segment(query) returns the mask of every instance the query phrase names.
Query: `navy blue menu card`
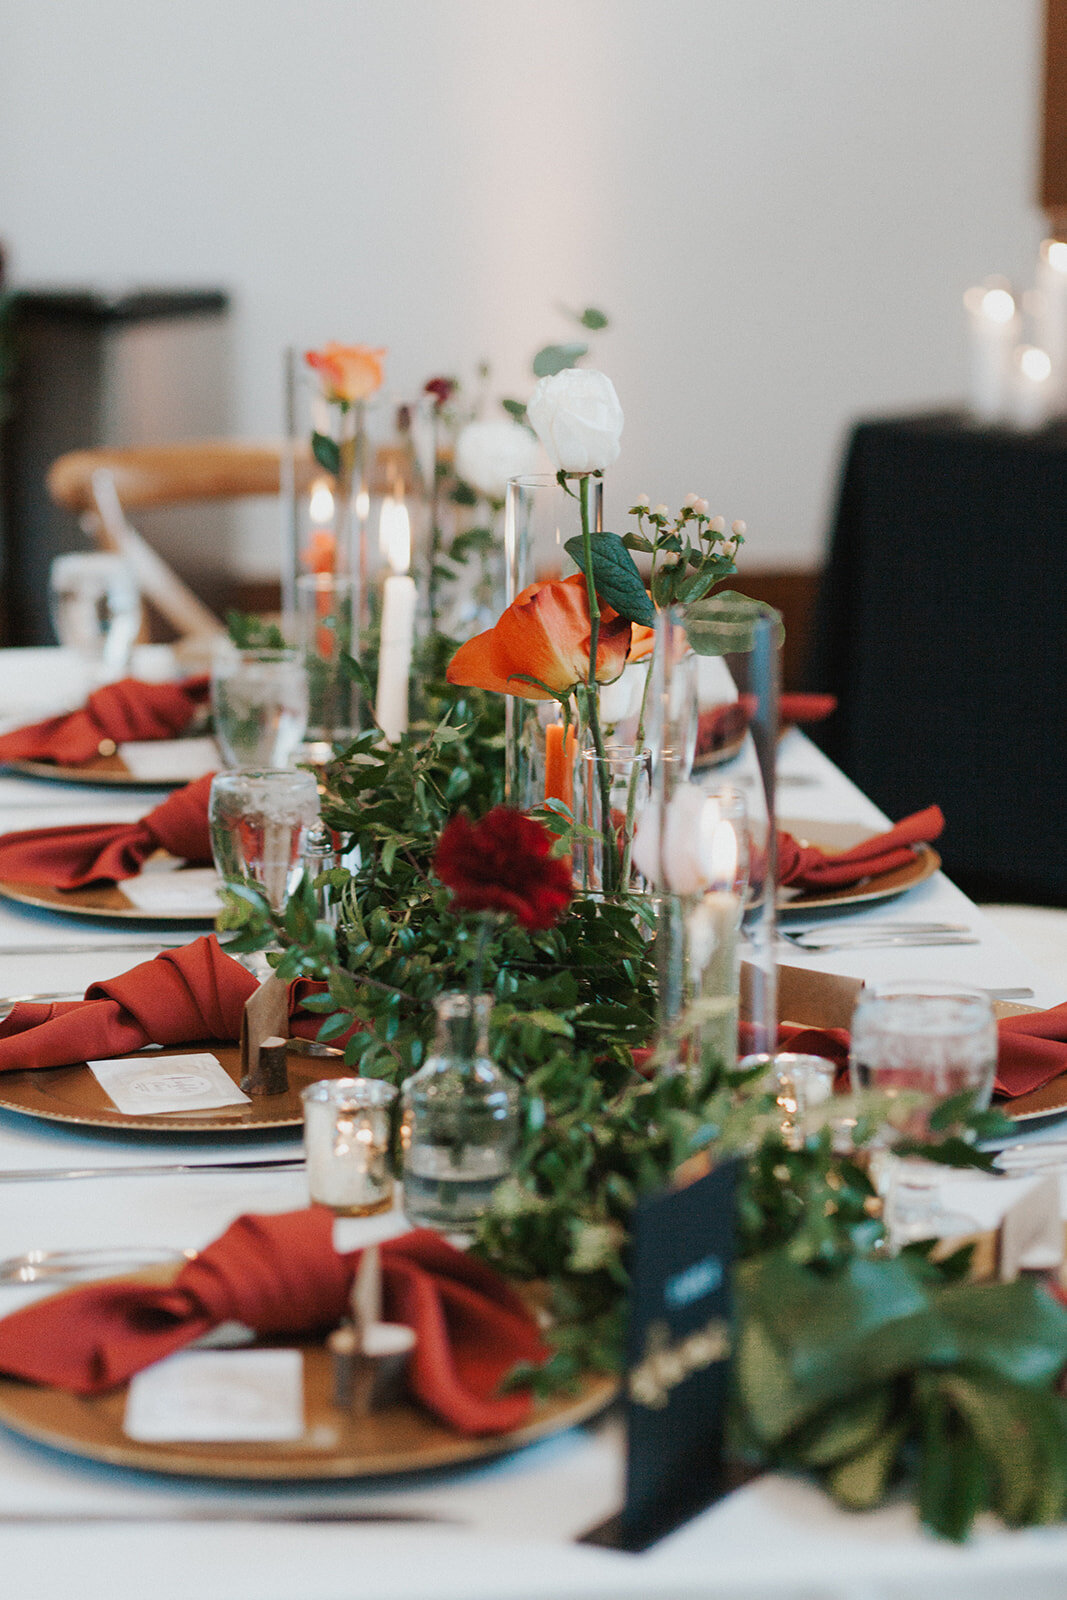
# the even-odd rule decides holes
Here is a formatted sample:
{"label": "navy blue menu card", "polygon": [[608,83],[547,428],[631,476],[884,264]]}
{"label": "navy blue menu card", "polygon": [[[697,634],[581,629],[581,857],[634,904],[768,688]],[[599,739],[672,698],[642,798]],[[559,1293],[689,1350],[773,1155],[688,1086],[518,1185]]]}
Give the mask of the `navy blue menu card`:
{"label": "navy blue menu card", "polygon": [[686,1186],[645,1199],[636,1207],[631,1244],[631,1282],[624,1390],[627,1454],[624,1505],[618,1514],[583,1537],[583,1541],[634,1551],[642,1550],[704,1508],[724,1491],[723,1442],[733,1332],[730,1276],[734,1247],[736,1162],[731,1160]]}

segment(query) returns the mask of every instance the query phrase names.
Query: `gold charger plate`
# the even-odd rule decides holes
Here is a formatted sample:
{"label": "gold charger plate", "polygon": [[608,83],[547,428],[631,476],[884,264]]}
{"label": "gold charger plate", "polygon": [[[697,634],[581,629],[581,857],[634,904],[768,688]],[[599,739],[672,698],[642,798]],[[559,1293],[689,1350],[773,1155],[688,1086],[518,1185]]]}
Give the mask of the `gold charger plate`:
{"label": "gold charger plate", "polygon": [[[116,1109],[86,1064],[0,1073],[0,1109],[70,1124],[153,1132],[263,1133],[266,1129],[303,1126],[301,1090],[316,1080],[347,1075],[342,1058],[314,1056],[288,1051],[289,1089],[284,1095],[253,1097],[246,1103],[196,1112],[125,1115]],[[242,1077],[238,1046],[197,1043],[165,1047],[165,1053],[177,1055],[211,1052],[236,1083]],[[144,1051],[145,1059],[153,1059],[157,1051]]]}
{"label": "gold charger plate", "polygon": [[[901,867],[866,878],[856,885],[833,890],[804,892],[798,895],[786,890],[779,893],[778,911],[781,916],[795,912],[803,914],[822,908],[844,908],[891,898],[927,880],[941,868],[941,857],[930,844],[913,846],[913,860]],[[778,826],[806,843],[811,843],[828,850],[846,850],[879,832],[863,824],[783,820]]]}
{"label": "gold charger plate", "polygon": [[109,884],[65,890],[37,883],[0,880],[0,897],[35,908],[61,912],[80,917],[125,921],[205,926],[214,924],[214,914],[147,910],[137,907],[127,898],[119,884]]}
{"label": "gold charger plate", "polygon": [[36,760],[16,759],[1,763],[5,770],[28,776],[67,783],[118,788],[149,789],[174,788],[183,786],[190,781],[189,776],[156,777],[149,779],[133,775],[118,753],[94,756],[90,761],[75,766]]}
{"label": "gold charger plate", "polygon": [[[0,1421],[16,1432],[51,1447],[116,1466],[182,1476],[267,1481],[359,1479],[466,1465],[508,1452],[585,1422],[605,1408],[617,1394],[616,1379],[592,1374],[581,1380],[577,1393],[537,1402],[529,1423],[510,1433],[475,1439],[455,1433],[412,1401],[405,1400],[360,1419],[332,1405],[332,1370],[327,1350],[309,1340],[273,1340],[303,1353],[306,1432],[300,1440],[245,1443],[159,1443],[130,1440],[122,1430],[127,1387],[85,1398],[53,1388],[0,1377]],[[177,1269],[162,1269],[118,1281],[167,1282]]]}

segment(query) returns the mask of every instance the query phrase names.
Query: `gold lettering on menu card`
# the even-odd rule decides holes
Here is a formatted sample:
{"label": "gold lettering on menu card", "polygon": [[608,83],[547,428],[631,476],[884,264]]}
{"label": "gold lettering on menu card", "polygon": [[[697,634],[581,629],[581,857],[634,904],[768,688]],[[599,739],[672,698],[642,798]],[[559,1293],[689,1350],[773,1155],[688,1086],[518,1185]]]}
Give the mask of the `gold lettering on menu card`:
{"label": "gold lettering on menu card", "polygon": [[675,1344],[671,1343],[668,1325],[663,1321],[656,1321],[648,1327],[644,1356],[629,1374],[628,1391],[633,1402],[654,1409],[661,1409],[667,1405],[671,1391],[691,1375],[727,1357],[731,1347],[729,1327],[722,1317],[713,1317],[703,1326],[693,1331]]}

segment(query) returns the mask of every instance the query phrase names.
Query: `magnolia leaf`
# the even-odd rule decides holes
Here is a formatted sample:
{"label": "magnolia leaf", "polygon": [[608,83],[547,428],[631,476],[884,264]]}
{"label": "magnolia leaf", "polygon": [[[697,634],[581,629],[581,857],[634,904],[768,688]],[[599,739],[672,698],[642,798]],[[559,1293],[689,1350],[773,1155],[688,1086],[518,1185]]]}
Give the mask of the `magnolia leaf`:
{"label": "magnolia leaf", "polygon": [[[618,535],[608,532],[593,532],[590,537],[594,582],[598,598],[614,608],[623,619],[649,627],[654,627],[656,614],[639,572],[623,540]],[[585,548],[582,536],[576,536],[566,541],[565,548],[584,573],[585,569]]]}
{"label": "magnolia leaf", "polygon": [[588,345],[580,343],[548,345],[535,354],[533,362],[533,373],[539,378],[556,374],[575,365],[588,351]]}
{"label": "magnolia leaf", "polygon": [[858,1511],[872,1509],[884,1499],[891,1470],[906,1430],[901,1425],[883,1432],[858,1453],[833,1469],[826,1480],[827,1487],[836,1500],[847,1508]]}
{"label": "magnolia leaf", "polygon": [[331,475],[336,476],[341,472],[341,461],[340,450],[337,442],[325,434],[315,431],[312,435],[312,448],[315,459]]}
{"label": "magnolia leaf", "polygon": [[891,1407],[891,1390],[884,1386],[841,1405],[829,1408],[805,1428],[802,1438],[797,1440],[796,1449],[804,1464],[815,1467],[826,1467],[866,1450],[874,1438],[882,1435]]}
{"label": "magnolia leaf", "polygon": [[784,628],[779,613],[767,604],[732,591],[722,591],[711,599],[697,602],[690,606],[686,618],[686,632],[693,650],[698,654],[709,656],[751,652],[755,648],[757,623],[763,618],[770,618],[776,625],[777,642],[784,640]]}

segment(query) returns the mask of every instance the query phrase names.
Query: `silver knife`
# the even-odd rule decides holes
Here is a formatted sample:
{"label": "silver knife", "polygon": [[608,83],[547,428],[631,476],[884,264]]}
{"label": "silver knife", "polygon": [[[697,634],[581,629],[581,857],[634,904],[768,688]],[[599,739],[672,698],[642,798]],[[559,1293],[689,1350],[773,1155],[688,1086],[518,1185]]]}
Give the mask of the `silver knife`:
{"label": "silver knife", "polygon": [[430,1523],[461,1525],[461,1519],[450,1515],[405,1510],[348,1510],[340,1509],[295,1511],[246,1509],[235,1507],[230,1509],[181,1510],[165,1508],[140,1512],[76,1511],[57,1510],[53,1511],[0,1512],[0,1526],[85,1524],[108,1523],[118,1524],[191,1523],[250,1523],[311,1524],[378,1523],[407,1524]]}
{"label": "silver knife", "polygon": [[150,943],[108,944],[90,943],[48,944],[21,946],[0,946],[0,959],[9,956],[49,956],[56,955],[124,953],[129,952],[151,952],[158,953],[164,950],[184,948],[190,941],[168,942],[156,940]]}
{"label": "silver knife", "polygon": [[282,1170],[296,1170],[305,1167],[304,1157],[276,1158],[247,1161],[156,1164],[136,1166],[90,1167],[0,1170],[0,1182],[37,1181],[49,1181],[69,1179],[108,1178],[130,1176],[153,1176],[159,1174],[179,1174],[209,1172],[228,1172]]}

